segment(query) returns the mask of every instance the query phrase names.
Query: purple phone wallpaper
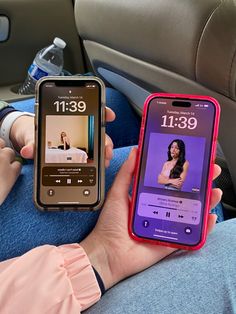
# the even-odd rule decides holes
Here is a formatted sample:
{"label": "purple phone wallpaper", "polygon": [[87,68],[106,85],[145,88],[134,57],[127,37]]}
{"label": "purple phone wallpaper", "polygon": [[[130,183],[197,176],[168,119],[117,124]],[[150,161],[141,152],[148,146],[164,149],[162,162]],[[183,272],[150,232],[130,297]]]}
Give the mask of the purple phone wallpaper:
{"label": "purple phone wallpaper", "polygon": [[[215,110],[213,105],[208,102],[200,102],[197,100],[191,100],[191,108],[188,107],[184,108],[173,107],[171,99],[160,99],[155,98],[150,101],[145,128],[144,141],[142,152],[141,163],[135,207],[135,213],[133,223],[133,231],[137,236],[145,238],[182,244],[192,246],[198,244],[201,239],[202,229],[202,215],[205,209],[205,201],[212,140],[212,134]],[[178,150],[182,159],[185,151],[185,156],[184,171],[179,167],[175,167],[173,174],[169,177],[175,163],[173,159]],[[168,148],[173,140],[180,140],[176,148],[173,147],[168,162]]]}
{"label": "purple phone wallpaper", "polygon": [[179,139],[183,141],[185,145],[185,158],[189,165],[185,181],[184,182],[181,191],[186,192],[199,192],[201,184],[202,171],[203,167],[203,163],[205,147],[205,138],[201,137],[185,136],[184,135],[170,134],[150,133],[148,148],[147,160],[144,181],[144,185],[148,187],[165,188],[165,186],[158,183],[158,176],[161,172],[164,164],[168,159],[168,147],[171,142],[176,139]]}

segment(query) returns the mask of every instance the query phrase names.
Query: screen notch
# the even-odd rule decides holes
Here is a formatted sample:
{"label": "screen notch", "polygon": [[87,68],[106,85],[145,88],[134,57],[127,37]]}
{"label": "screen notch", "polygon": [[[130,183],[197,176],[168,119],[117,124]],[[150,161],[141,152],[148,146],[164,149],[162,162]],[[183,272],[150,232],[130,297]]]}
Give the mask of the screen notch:
{"label": "screen notch", "polygon": [[182,107],[186,108],[191,107],[191,102],[187,101],[173,101],[172,104],[172,106],[177,107]]}

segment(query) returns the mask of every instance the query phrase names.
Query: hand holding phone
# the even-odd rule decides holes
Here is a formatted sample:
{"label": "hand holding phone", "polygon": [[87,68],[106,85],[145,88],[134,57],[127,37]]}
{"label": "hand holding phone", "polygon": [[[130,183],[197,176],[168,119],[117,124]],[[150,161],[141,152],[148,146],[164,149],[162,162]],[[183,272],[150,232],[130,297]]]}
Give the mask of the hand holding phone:
{"label": "hand holding phone", "polygon": [[105,143],[105,88],[103,82],[99,79],[95,77],[47,77],[40,80],[37,85],[36,120],[36,137],[35,176],[35,203],[37,207],[43,210],[80,210],[84,209],[91,210],[97,209],[103,203],[104,195]]}
{"label": "hand holding phone", "polygon": [[139,150],[132,200],[129,228],[131,236],[136,240],[159,244],[186,249],[198,249],[205,243],[207,226],[212,178],[219,122],[220,107],[217,101],[211,97],[203,96],[163,94],[154,94],[149,96],[145,103],[141,129],[140,133]]}
{"label": "hand holding phone", "polygon": [[[168,255],[174,252],[177,249],[163,246],[156,246],[145,243],[142,243],[132,240],[127,231],[129,203],[129,192],[134,173],[137,155],[137,149],[133,148],[128,158],[123,164],[119,170],[112,186],[106,198],[103,208],[93,232],[80,243],[87,253],[92,264],[99,273],[103,279],[106,290],[121,280],[125,278],[141,271],[160,261]],[[221,192],[217,189],[213,189],[211,194],[210,207],[213,208],[220,200]],[[211,232],[215,224],[216,214],[209,214],[207,233]],[[219,166],[214,165],[214,178],[218,176],[220,172]]]}

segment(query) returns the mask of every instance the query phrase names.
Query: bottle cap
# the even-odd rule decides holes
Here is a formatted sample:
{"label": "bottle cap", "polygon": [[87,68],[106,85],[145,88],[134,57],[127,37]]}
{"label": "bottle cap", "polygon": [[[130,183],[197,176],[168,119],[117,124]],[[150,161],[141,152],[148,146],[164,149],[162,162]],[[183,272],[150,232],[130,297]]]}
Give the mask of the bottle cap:
{"label": "bottle cap", "polygon": [[63,49],[67,46],[66,45],[65,41],[64,41],[61,39],[57,37],[55,37],[53,42],[55,46],[59,47],[59,48]]}

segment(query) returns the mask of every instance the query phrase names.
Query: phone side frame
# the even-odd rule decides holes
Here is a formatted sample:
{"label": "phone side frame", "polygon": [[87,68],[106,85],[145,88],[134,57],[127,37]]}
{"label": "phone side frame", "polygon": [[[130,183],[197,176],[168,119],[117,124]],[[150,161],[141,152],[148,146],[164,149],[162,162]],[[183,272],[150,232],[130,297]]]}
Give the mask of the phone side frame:
{"label": "phone side frame", "polygon": [[[106,125],[105,116],[106,99],[105,92],[105,85],[103,81],[99,78],[94,76],[64,76],[66,77],[58,76],[48,76],[42,78],[37,81],[36,86],[36,91],[35,114],[35,139],[34,162],[34,185],[33,200],[36,207],[40,210],[45,212],[46,211],[94,211],[98,209],[103,205],[105,197],[105,123]],[[44,82],[50,80],[64,80],[71,81],[69,80],[91,81],[95,81],[100,84],[101,92],[101,115],[100,119],[101,123],[101,129],[100,150],[100,161],[99,165],[100,169],[99,184],[99,200],[96,206],[74,206],[76,207],[68,206],[51,206],[49,207],[40,205],[37,200],[38,182],[37,178],[38,174],[38,163],[39,163],[37,151],[38,151],[39,133],[38,129],[39,121],[39,91],[40,85]]]}
{"label": "phone side frame", "polygon": [[[214,167],[214,165],[216,154],[217,141],[219,129],[220,113],[221,110],[218,102],[215,98],[208,96],[197,95],[183,94],[161,93],[156,93],[149,95],[145,101],[144,105],[139,138],[138,149],[135,168],[134,173],[134,182],[132,196],[130,204],[129,215],[128,230],[131,237],[136,241],[143,242],[170,247],[187,250],[197,250],[201,248],[204,244],[206,240],[207,234],[207,226],[210,204],[210,197],[211,193]],[[191,246],[173,243],[172,242],[149,239],[137,236],[133,231],[133,224],[135,212],[135,205],[137,198],[138,179],[141,168],[141,158],[143,149],[144,141],[144,135],[147,119],[148,108],[150,103],[154,98],[161,98],[195,100],[208,101],[214,104],[215,108],[215,116],[213,128],[212,142],[210,156],[209,172],[207,180],[208,181],[207,185],[206,192],[205,206],[203,210],[202,227],[201,241],[197,245]]]}

